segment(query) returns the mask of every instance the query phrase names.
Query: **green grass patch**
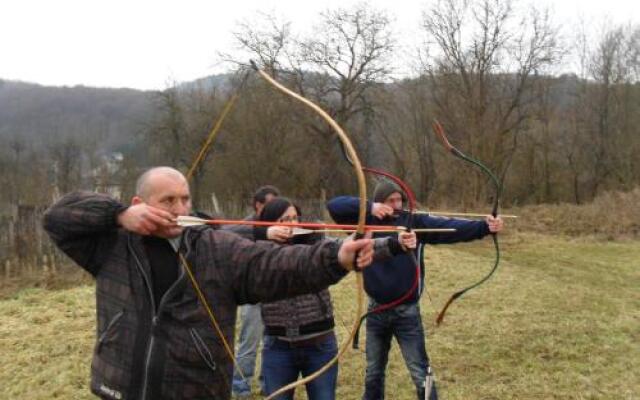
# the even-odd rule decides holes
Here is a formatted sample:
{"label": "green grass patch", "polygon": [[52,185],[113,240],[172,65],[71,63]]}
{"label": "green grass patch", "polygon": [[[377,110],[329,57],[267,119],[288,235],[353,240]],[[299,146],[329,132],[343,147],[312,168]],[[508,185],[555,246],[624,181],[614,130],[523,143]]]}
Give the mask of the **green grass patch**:
{"label": "green grass patch", "polygon": [[[513,234],[502,236],[503,261],[497,273],[485,285],[468,293],[451,306],[443,324],[436,328],[434,318],[452,292],[483,277],[492,266],[494,254],[490,240],[454,246],[431,246],[427,248],[428,290],[430,297],[424,295],[421,303],[429,353],[434,367],[441,397],[447,399],[640,399],[640,289],[640,240],[608,242],[587,238],[572,238],[532,234]],[[75,399],[92,398],[88,390],[89,370],[95,327],[94,287],[85,285],[58,290],[24,289],[0,299],[0,398],[48,399],[53,398]],[[360,351],[348,351],[340,366],[338,399],[359,399],[363,390],[365,361],[363,336]],[[387,399],[414,399],[414,389],[398,349],[394,342],[387,371]],[[355,311],[354,280],[352,275],[332,289],[339,337],[344,338],[352,323]],[[296,399],[306,398],[300,389]]]}

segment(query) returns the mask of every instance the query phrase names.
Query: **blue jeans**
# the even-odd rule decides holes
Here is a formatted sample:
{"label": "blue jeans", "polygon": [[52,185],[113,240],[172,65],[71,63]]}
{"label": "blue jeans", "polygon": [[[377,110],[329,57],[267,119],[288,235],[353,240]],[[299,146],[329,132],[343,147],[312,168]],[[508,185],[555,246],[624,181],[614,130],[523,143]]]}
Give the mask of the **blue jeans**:
{"label": "blue jeans", "polygon": [[[242,372],[242,376],[235,368],[233,377],[232,390],[233,394],[237,396],[247,396],[251,394],[251,384],[255,370],[257,351],[263,333],[264,327],[262,322],[260,305],[247,304],[240,307],[239,315],[241,327],[239,339],[237,345],[236,358],[238,367]],[[265,392],[264,380],[261,372],[259,380],[261,391]]]}
{"label": "blue jeans", "polygon": [[[338,350],[336,338],[333,334],[322,343],[301,347],[292,347],[289,343],[265,334],[263,344],[262,370],[264,375],[267,394],[271,394],[280,388],[295,381],[300,374],[307,376],[316,371],[328,362],[336,355]],[[331,368],[314,380],[306,384],[307,396],[309,400],[334,400],[337,382],[338,365],[334,364]],[[292,390],[277,397],[276,400],[292,400],[294,394]]]}
{"label": "blue jeans", "polygon": [[[388,356],[393,336],[397,340],[405,362],[415,386],[418,399],[424,400],[425,382],[429,361],[426,353],[424,332],[421,319],[419,304],[405,304],[382,312],[369,315],[366,322],[366,356],[367,362],[365,384],[365,392],[362,400],[384,400],[385,384],[385,371],[388,361]],[[429,400],[437,400],[437,394],[434,383]],[[373,308],[376,304],[370,304],[369,309]]]}

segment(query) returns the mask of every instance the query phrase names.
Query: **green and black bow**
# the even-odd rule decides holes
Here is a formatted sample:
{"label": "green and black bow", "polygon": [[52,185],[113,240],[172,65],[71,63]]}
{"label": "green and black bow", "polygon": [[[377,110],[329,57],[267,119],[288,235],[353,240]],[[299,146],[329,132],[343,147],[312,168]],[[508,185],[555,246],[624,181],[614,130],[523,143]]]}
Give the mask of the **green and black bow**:
{"label": "green and black bow", "polygon": [[[460,158],[465,161],[472,164],[481,169],[484,174],[488,176],[495,188],[495,194],[491,214],[495,218],[498,213],[499,201],[502,190],[502,185],[493,172],[481,162],[464,154],[450,143],[445,134],[443,127],[438,121],[434,121],[433,126],[434,131],[446,149],[456,157]],[[491,233],[496,253],[494,265],[490,272],[480,280],[475,283],[460,290],[454,293],[447,302],[439,314],[436,320],[437,325],[441,323],[448,308],[453,302],[468,291],[481,285],[491,277],[497,269],[500,259],[500,248],[497,233]]]}

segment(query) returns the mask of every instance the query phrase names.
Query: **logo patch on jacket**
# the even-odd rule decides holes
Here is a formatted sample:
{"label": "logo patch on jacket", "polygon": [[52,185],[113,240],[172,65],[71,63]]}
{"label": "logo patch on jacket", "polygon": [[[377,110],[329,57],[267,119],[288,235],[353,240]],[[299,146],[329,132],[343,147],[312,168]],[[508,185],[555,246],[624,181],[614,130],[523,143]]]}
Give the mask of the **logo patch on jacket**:
{"label": "logo patch on jacket", "polygon": [[99,390],[103,393],[112,397],[117,400],[121,400],[122,398],[122,393],[114,389],[112,389],[103,384],[101,384],[99,388]]}

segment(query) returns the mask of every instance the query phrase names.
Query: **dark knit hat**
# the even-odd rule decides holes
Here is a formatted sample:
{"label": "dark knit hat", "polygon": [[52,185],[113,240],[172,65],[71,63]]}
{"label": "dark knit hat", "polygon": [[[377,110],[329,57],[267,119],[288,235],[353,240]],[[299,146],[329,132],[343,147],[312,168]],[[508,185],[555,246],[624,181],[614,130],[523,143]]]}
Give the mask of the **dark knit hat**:
{"label": "dark knit hat", "polygon": [[407,203],[407,198],[406,194],[402,191],[400,187],[393,182],[385,180],[383,180],[376,185],[374,190],[373,197],[373,201],[380,203],[384,202],[389,196],[396,192],[401,194],[403,203]]}

